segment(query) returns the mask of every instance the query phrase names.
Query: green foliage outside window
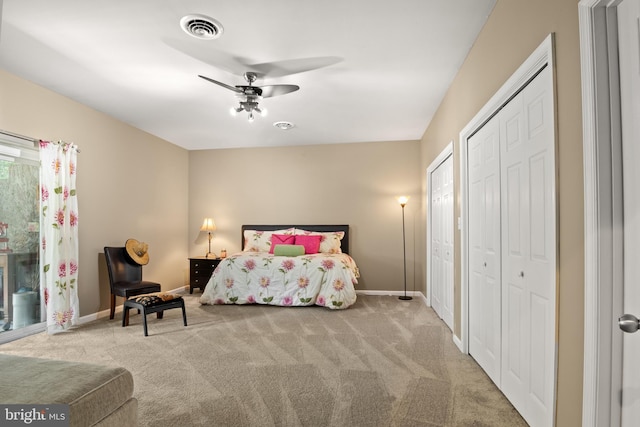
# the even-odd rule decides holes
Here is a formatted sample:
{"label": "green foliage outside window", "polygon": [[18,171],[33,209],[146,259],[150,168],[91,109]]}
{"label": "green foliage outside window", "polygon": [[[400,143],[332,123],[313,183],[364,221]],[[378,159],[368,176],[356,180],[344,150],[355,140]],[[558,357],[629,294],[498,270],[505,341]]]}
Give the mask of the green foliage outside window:
{"label": "green foliage outside window", "polygon": [[9,175],[9,167],[11,163],[11,162],[0,160],[0,179],[8,179]]}

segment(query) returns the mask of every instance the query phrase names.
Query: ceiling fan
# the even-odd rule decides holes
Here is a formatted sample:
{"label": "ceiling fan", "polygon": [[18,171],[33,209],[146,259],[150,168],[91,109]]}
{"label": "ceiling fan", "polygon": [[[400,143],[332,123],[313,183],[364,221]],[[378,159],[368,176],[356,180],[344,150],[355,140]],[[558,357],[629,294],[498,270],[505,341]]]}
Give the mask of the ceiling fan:
{"label": "ceiling fan", "polygon": [[243,75],[248,85],[240,85],[232,86],[202,75],[197,75],[201,78],[232,91],[239,97],[239,107],[231,107],[232,115],[244,111],[248,112],[248,119],[251,123],[254,119],[253,111],[264,116],[266,113],[266,109],[260,107],[259,102],[262,98],[266,98],[290,93],[299,90],[299,86],[285,84],[277,85],[255,86],[253,84],[257,79],[257,73],[248,71]]}

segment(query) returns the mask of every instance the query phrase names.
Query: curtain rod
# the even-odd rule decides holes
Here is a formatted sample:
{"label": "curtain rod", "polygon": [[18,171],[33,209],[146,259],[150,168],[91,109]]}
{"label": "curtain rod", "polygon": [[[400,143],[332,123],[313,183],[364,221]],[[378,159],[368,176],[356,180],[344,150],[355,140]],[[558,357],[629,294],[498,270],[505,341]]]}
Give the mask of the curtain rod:
{"label": "curtain rod", "polygon": [[[33,142],[35,147],[37,147],[39,143],[40,139],[38,139],[18,134],[0,129],[0,134],[1,134],[31,142]],[[76,150],[78,154],[80,151],[76,146]]]}

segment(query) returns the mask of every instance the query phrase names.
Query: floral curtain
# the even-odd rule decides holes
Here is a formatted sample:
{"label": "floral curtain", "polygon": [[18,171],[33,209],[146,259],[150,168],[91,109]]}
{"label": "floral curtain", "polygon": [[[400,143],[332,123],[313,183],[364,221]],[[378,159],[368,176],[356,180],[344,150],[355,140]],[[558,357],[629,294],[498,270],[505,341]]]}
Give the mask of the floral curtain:
{"label": "floral curtain", "polygon": [[76,179],[77,149],[75,145],[63,142],[40,141],[40,170],[41,204],[40,227],[41,243],[40,250],[41,284],[40,288],[41,300],[45,301],[47,331],[51,334],[65,330],[78,322],[79,305],[77,288],[78,284],[78,205],[76,193]]}

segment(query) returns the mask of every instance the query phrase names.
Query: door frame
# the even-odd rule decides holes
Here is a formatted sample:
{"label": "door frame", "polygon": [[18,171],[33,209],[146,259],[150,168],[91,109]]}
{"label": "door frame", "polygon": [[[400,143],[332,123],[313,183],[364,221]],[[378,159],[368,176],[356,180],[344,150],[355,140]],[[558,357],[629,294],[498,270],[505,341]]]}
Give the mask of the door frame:
{"label": "door frame", "polygon": [[622,334],[614,333],[616,319],[623,311],[622,296],[623,283],[622,272],[623,243],[622,238],[621,111],[617,50],[617,5],[623,0],[581,0],[578,4],[581,60],[583,141],[584,183],[584,224],[585,268],[583,401],[582,426],[621,425],[621,407],[615,391],[620,389],[622,378]]}
{"label": "door frame", "polygon": [[[432,220],[431,209],[432,183],[431,174],[446,160],[451,156],[453,161],[453,141],[452,139],[443,150],[429,166],[426,171],[427,188],[426,203],[425,205],[427,210],[426,239],[427,248],[426,253],[427,288],[427,305],[431,307],[432,285],[431,274],[432,270],[431,267],[432,251],[431,242]],[[452,328],[452,330],[455,330],[455,316],[454,316]],[[455,253],[452,258],[455,263]]]}
{"label": "door frame", "polygon": [[460,338],[454,336],[454,341],[462,353],[468,354],[469,346],[469,239],[468,233],[469,227],[469,205],[468,172],[468,139],[474,134],[490,119],[542,69],[546,66],[550,66],[552,71],[552,78],[555,83],[555,65],[553,56],[554,34],[550,33],[538,47],[464,128],[459,134],[460,154],[460,220],[459,225],[461,237],[461,311]]}

